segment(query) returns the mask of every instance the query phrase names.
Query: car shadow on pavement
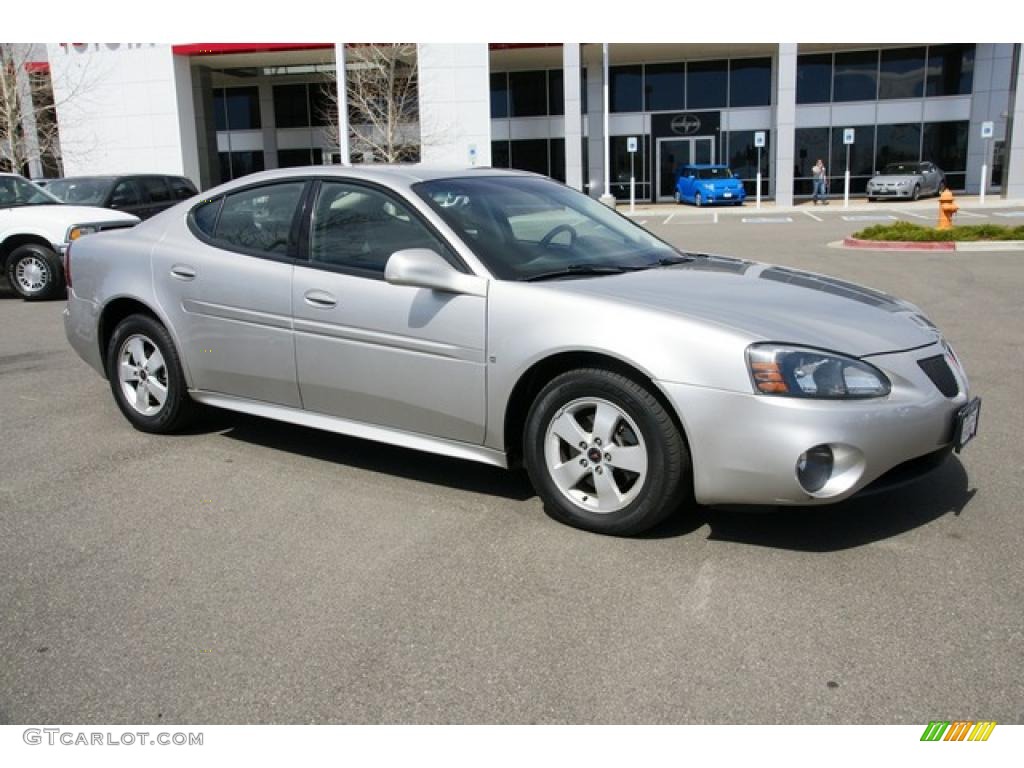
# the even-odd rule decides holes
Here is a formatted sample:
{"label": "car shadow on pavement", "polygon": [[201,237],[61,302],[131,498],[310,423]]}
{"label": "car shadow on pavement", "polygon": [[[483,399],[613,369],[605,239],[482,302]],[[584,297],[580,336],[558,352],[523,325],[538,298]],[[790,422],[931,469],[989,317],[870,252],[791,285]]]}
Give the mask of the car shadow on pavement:
{"label": "car shadow on pavement", "polygon": [[[964,512],[977,491],[969,486],[967,471],[957,458],[952,457],[939,467],[917,480],[898,487],[831,505],[814,507],[700,508],[697,517],[711,529],[707,539],[810,552],[830,552],[861,546],[896,536],[910,530],[930,523],[951,512],[957,518]],[[954,538],[960,535],[952,531],[947,534]]]}
{"label": "car shadow on pavement", "polygon": [[313,429],[216,409],[209,409],[203,419],[203,425],[195,433],[220,431],[225,437],[273,449],[369,471],[476,493],[483,493],[523,502],[535,494],[524,471],[507,471],[499,468]]}

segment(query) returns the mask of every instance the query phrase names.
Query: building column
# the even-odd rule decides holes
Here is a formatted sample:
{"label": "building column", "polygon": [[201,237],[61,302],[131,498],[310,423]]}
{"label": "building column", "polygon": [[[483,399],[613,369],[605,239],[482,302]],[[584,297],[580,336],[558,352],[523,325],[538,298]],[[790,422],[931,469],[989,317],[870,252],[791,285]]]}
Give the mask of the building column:
{"label": "building column", "polygon": [[773,141],[774,151],[774,197],[776,206],[784,207],[793,206],[796,92],[797,44],[780,42],[776,58],[775,121]]}
{"label": "building column", "polygon": [[336,118],[337,124],[337,137],[341,164],[346,166],[351,164],[350,149],[350,134],[348,118],[347,85],[347,76],[345,50],[345,43],[335,43],[335,66],[336,78],[335,83],[337,98],[338,113]]}
{"label": "building column", "polygon": [[566,185],[578,190],[583,191],[585,169],[582,165],[582,142],[583,134],[581,84],[581,44],[567,43],[563,45],[564,124]]}
{"label": "building column", "polygon": [[604,170],[607,160],[605,156],[603,122],[604,87],[602,44],[591,44],[583,47],[583,57],[587,70],[586,86],[587,90],[588,163],[589,167],[584,169],[584,189],[591,197],[598,198],[604,193]]}
{"label": "building column", "polygon": [[1007,198],[1020,199],[1024,198],[1024,45],[1018,43],[1015,47],[1015,78],[1011,85],[1009,120],[1007,125],[1006,166],[1002,191],[1002,197]]}
{"label": "building column", "polygon": [[277,152],[278,150],[277,141],[276,118],[273,99],[273,91],[271,83],[266,80],[262,80],[257,84],[264,160],[264,168],[267,170],[279,168]]}
{"label": "building column", "polygon": [[420,124],[421,157],[424,162],[470,167],[491,166],[490,82],[489,47],[485,44],[417,44],[418,89]]}

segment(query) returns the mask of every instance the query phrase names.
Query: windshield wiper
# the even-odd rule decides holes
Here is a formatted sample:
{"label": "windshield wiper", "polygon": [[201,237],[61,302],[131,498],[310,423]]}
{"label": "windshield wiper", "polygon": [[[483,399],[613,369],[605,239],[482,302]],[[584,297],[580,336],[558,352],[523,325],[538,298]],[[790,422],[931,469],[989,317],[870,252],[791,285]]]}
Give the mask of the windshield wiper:
{"label": "windshield wiper", "polygon": [[621,274],[629,270],[629,268],[611,265],[570,264],[563,268],[521,278],[519,280],[529,282],[566,277],[585,276],[595,276],[615,274]]}

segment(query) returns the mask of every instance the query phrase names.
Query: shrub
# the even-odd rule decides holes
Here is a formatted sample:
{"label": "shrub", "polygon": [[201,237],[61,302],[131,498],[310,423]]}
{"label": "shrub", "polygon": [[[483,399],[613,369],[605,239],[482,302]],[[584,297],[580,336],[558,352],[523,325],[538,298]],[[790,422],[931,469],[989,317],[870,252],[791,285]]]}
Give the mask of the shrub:
{"label": "shrub", "polygon": [[853,234],[854,238],[868,240],[887,241],[932,242],[999,240],[1024,240],[1024,225],[1015,227],[992,224],[957,226],[947,230],[941,230],[904,221],[898,221],[890,224],[882,224],[871,226]]}

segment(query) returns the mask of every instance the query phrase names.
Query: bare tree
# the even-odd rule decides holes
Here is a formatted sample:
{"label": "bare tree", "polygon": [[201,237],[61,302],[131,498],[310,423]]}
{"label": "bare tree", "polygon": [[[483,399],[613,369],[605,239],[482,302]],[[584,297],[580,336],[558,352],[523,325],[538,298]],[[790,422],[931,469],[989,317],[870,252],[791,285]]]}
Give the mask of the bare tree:
{"label": "bare tree", "polygon": [[[345,77],[351,158],[370,157],[375,161],[392,163],[419,160],[421,138],[418,128],[418,76],[415,44],[395,43],[391,44],[351,44],[346,47]],[[337,75],[333,75],[325,86],[325,97],[322,101],[322,118],[327,125],[327,136],[336,146],[339,142],[338,111],[339,107]]]}
{"label": "bare tree", "polygon": [[0,168],[20,173],[28,169],[32,175],[41,174],[44,167],[59,174],[61,153],[53,92],[48,71],[33,69],[33,45],[0,43]]}

